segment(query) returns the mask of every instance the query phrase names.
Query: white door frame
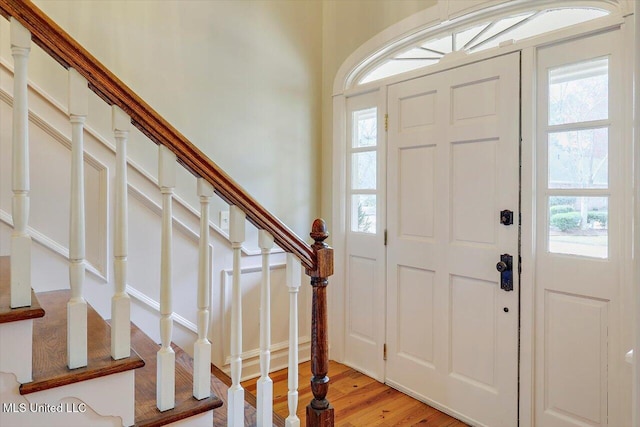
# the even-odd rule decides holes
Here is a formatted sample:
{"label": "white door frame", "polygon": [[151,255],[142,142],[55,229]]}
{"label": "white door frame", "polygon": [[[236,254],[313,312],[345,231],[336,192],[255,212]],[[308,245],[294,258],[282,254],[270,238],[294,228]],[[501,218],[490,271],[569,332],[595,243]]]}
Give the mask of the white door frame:
{"label": "white door frame", "polygon": [[[515,51],[522,51],[522,108],[521,211],[532,214],[523,216],[521,226],[521,252],[523,257],[521,276],[521,294],[519,416],[521,426],[533,426],[534,388],[534,336],[535,232],[535,54],[538,47],[622,27],[625,52],[632,52],[640,47],[640,37],[634,33],[634,20],[639,21],[640,17],[618,14],[594,22],[589,22],[467,57],[458,58],[436,64],[425,70],[417,70],[364,85],[346,88],[348,75],[373,52],[408,33],[411,28],[423,27],[438,18],[423,11],[390,28],[367,42],[346,60],[335,79],[333,103],[333,154],[332,223],[333,241],[336,248],[336,269],[332,280],[330,306],[332,315],[330,325],[332,359],[342,360],[344,352],[344,330],[345,308],[343,304],[345,291],[344,260],[345,253],[339,249],[343,243],[346,230],[344,205],[346,144],[345,139],[346,120],[345,109],[346,98],[376,88]],[[625,244],[623,279],[629,285],[625,288],[630,301],[635,301],[635,308],[630,304],[626,309],[631,311],[629,321],[640,318],[640,280],[636,279],[640,273],[640,257],[632,258],[631,248],[632,244],[630,237]],[[625,193],[628,197],[629,217],[625,222],[623,234],[631,236],[632,221],[640,225],[640,184],[635,188],[637,198],[633,198],[633,182],[640,183],[640,168],[635,168],[635,177],[631,176],[633,164],[625,165]],[[622,90],[628,95],[624,101],[624,131],[623,140],[631,142],[634,125],[631,90]],[[633,55],[629,55],[624,66],[625,84],[630,84],[633,78],[639,81],[640,65],[635,57],[635,74],[633,73],[634,61]],[[636,132],[634,144],[629,143],[627,149],[629,160],[635,152],[635,163],[640,165],[640,132]],[[637,365],[640,358],[636,355],[634,367],[633,394],[636,400],[640,386],[640,369]],[[628,13],[633,13],[634,3],[625,1],[621,8]],[[640,427],[640,410],[634,409],[634,427]],[[628,333],[636,336],[636,347],[640,342],[640,327]],[[636,13],[640,13],[640,4],[635,3]],[[636,129],[639,120],[636,112]],[[634,276],[634,261],[636,265],[636,271]]]}

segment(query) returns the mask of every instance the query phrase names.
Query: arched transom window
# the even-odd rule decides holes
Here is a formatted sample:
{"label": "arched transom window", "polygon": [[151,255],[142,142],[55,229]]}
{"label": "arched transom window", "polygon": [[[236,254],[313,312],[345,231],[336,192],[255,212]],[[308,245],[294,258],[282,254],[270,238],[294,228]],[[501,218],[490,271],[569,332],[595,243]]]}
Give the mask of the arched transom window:
{"label": "arched transom window", "polygon": [[357,84],[363,84],[378,80],[398,74],[435,64],[447,55],[453,52],[463,52],[472,53],[496,47],[503,43],[522,40],[545,33],[609,15],[609,10],[592,7],[546,7],[497,17],[488,21],[471,23],[466,26],[458,27],[447,32],[432,33],[427,37],[412,44],[409,48],[405,47],[398,50],[369,71],[365,71]]}

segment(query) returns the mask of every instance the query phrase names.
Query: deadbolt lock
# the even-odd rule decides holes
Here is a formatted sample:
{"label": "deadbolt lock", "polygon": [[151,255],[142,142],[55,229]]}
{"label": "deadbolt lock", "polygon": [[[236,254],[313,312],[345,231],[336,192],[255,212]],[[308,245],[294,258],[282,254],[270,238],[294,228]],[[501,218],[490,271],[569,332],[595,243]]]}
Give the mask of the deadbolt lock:
{"label": "deadbolt lock", "polygon": [[513,223],[513,211],[509,210],[502,210],[500,213],[500,223],[504,225],[512,225]]}
{"label": "deadbolt lock", "polygon": [[500,262],[497,263],[496,266],[497,271],[501,273],[501,289],[508,291],[513,291],[513,270],[512,266],[513,262],[513,257],[508,254],[502,254],[500,258]]}

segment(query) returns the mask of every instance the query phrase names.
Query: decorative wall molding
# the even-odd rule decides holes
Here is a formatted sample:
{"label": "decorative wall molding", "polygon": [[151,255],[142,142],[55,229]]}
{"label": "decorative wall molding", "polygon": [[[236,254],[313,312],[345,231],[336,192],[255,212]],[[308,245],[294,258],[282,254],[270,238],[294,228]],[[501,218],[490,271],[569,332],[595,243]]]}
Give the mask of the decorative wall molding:
{"label": "decorative wall molding", "polygon": [[[66,260],[69,261],[69,249],[50,238],[45,234],[30,226],[26,227],[32,239],[51,251],[59,255]],[[109,281],[107,275],[103,274],[99,269],[87,260],[85,260],[86,270],[97,278],[106,283]],[[1,209],[0,210],[0,222],[4,223],[13,229],[13,223],[11,214]]]}
{"label": "decorative wall molding", "polygon": [[[28,84],[29,88],[54,108],[67,116],[67,109],[40,87],[29,79]],[[127,163],[129,167],[151,183],[157,186],[157,178],[138,163],[127,157]],[[110,140],[103,137],[99,132],[89,125],[85,125],[84,130],[110,151],[115,154],[115,145]],[[47,128],[42,128],[49,134],[49,129],[53,132],[52,136],[61,135],[67,142],[67,147],[70,148],[70,140],[51,125],[30,110],[29,117],[35,123],[41,123]],[[177,203],[195,216],[199,221],[200,215],[198,209],[190,205],[184,198],[174,194],[173,198]],[[222,229],[211,220],[208,227],[230,242],[228,233]],[[6,102],[9,106],[13,106],[13,95],[0,88],[0,99]],[[13,68],[6,59],[0,57],[0,68],[3,68],[13,76]],[[261,253],[259,249],[249,249],[243,245],[242,252],[247,256],[259,256]],[[276,246],[271,253],[284,253],[284,250]]]}
{"label": "decorative wall molding", "polygon": [[[159,303],[142,292],[131,286],[127,284],[126,289],[127,293],[133,298],[142,303],[153,310],[158,313],[160,312],[160,305]],[[188,330],[192,332],[197,336],[197,325],[180,315],[174,312],[173,311],[172,316],[174,321]]]}
{"label": "decorative wall molding", "polygon": [[[154,201],[141,190],[129,182],[127,184],[128,194],[135,198],[154,214],[160,217],[162,216],[162,207]],[[198,244],[199,238],[199,234],[173,215],[172,222],[175,230],[180,232]],[[209,248],[212,248],[211,244]]]}
{"label": "decorative wall molding", "polygon": [[[97,251],[99,255],[99,259],[92,263],[87,258],[86,263],[90,270],[103,280],[108,281],[109,275],[108,266],[108,234],[109,230],[108,215],[109,202],[108,191],[108,167],[93,156],[85,151],[84,156],[84,162],[98,173],[99,202],[98,213],[98,246]],[[33,124],[43,131],[55,141],[70,151],[71,149],[71,140],[68,138],[57,129],[32,111],[29,111],[29,122]],[[37,240],[47,247],[64,256],[68,259],[68,249],[59,243],[32,227],[27,227],[33,236],[38,235]],[[7,92],[0,88],[0,100],[5,103],[11,108],[13,105],[13,97]],[[10,213],[3,212],[3,219],[5,214],[8,214],[10,222],[2,220],[13,228],[13,224]]]}
{"label": "decorative wall molding", "polygon": [[[221,320],[223,335],[223,353],[224,367],[225,373],[229,368],[231,357],[229,345],[230,341],[230,325],[226,315],[222,313]],[[233,269],[226,269],[221,272],[222,301],[225,306],[230,305],[232,279]],[[243,369],[247,367],[259,364],[260,349],[258,348],[247,349],[241,353],[243,364]],[[271,345],[272,359],[274,360],[278,358],[277,353],[282,352],[288,354],[289,343],[288,339]],[[299,336],[299,346],[298,351],[302,353],[305,349],[310,350],[310,335]],[[241,276],[247,274],[262,272],[262,266],[249,267],[241,268]],[[270,271],[281,270],[286,268],[286,263],[279,263],[270,265]],[[284,283],[275,283],[272,279],[271,286],[284,286]],[[300,310],[299,315],[301,319],[304,314],[303,310]],[[272,370],[275,370],[276,364],[272,362]],[[243,380],[252,377],[252,375],[247,376],[243,376]],[[287,366],[286,361],[281,366],[282,369]],[[302,291],[298,298],[304,298]],[[299,360],[304,361],[304,357]],[[242,329],[246,328],[245,324]],[[245,342],[242,346],[246,346]]]}
{"label": "decorative wall molding", "polygon": [[[258,347],[257,349],[247,350],[240,354],[243,360],[243,367],[248,364],[244,362],[249,362],[254,359],[259,360],[260,353],[260,349]],[[288,340],[277,343],[270,345],[270,351],[272,354],[283,350],[287,351],[289,347]],[[310,340],[309,336],[305,336],[300,338],[299,343],[299,347],[306,346],[310,348]],[[231,359],[229,355],[225,355],[224,365],[227,366],[230,364]]]}
{"label": "decorative wall molding", "polygon": [[[273,348],[281,343],[271,346],[270,356],[271,354],[270,372],[274,372],[288,367],[288,343],[281,348]],[[249,352],[242,353],[243,367],[241,381],[243,381],[260,376],[259,366],[260,362],[259,354],[254,356],[246,356]],[[301,343],[300,341],[298,350],[299,354],[299,364],[310,360],[310,341],[306,341]],[[230,367],[229,360],[225,360],[225,364],[220,369],[228,375],[230,375]]]}

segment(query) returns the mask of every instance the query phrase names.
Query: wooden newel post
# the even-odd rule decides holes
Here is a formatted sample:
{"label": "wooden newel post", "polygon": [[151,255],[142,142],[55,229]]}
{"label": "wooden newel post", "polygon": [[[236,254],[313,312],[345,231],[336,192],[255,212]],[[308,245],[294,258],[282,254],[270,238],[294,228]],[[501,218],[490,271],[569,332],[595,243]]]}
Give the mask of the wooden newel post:
{"label": "wooden newel post", "polygon": [[329,385],[328,368],[329,363],[328,354],[328,334],[326,288],[328,284],[328,277],[333,274],[333,249],[323,241],[329,236],[325,222],[321,219],[315,219],[310,235],[316,242],[312,245],[316,258],[316,270],[307,269],[306,274],[310,276],[313,289],[311,339],[311,368],[313,376],[311,380],[311,387],[314,397],[306,409],[307,427],[332,427],[334,423],[334,410],[326,397]]}

